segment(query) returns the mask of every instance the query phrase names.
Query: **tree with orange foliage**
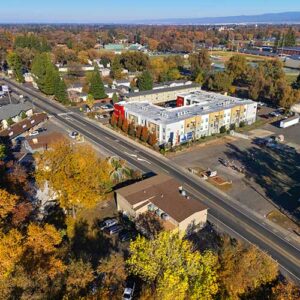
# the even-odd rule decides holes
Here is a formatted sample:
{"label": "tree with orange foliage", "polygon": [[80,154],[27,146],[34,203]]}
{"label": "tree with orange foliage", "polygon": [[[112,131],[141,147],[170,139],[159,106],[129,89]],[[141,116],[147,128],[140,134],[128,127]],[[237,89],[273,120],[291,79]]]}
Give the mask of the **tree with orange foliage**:
{"label": "tree with orange foliage", "polygon": [[139,125],[136,127],[136,136],[139,140],[140,139],[142,131],[142,129],[143,127]]}
{"label": "tree with orange foliage", "polygon": [[116,115],[113,113],[111,117],[110,122],[111,126],[116,127],[118,122]]}
{"label": "tree with orange foliage", "polygon": [[149,141],[148,140],[149,134],[148,128],[145,126],[143,126],[141,134],[141,140],[145,142]]}
{"label": "tree with orange foliage", "polygon": [[122,131],[126,133],[127,135],[129,128],[128,120],[126,119],[124,119],[122,126]]}
{"label": "tree with orange foliage", "polygon": [[121,129],[123,124],[124,119],[122,118],[124,117],[120,116],[119,115],[118,120],[117,126]]}
{"label": "tree with orange foliage", "polygon": [[148,144],[152,146],[156,145],[157,141],[158,141],[157,138],[156,133],[154,132],[150,134],[148,140]]}

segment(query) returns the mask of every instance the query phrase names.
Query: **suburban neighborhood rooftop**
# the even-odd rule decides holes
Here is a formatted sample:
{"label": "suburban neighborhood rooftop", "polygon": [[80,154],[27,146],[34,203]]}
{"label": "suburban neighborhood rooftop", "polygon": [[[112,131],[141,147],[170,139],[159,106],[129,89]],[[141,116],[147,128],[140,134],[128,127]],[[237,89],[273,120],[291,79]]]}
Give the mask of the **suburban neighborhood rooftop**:
{"label": "suburban neighborhood rooftop", "polygon": [[167,124],[186,119],[190,117],[202,115],[206,115],[213,112],[221,111],[225,109],[229,109],[239,105],[250,104],[254,102],[251,100],[243,99],[221,95],[219,94],[202,91],[198,91],[192,93],[182,94],[178,96],[188,96],[188,99],[196,101],[198,103],[187,106],[174,108],[166,108],[151,104],[147,101],[140,102],[136,102],[122,103],[128,110],[128,112],[137,113],[142,116],[146,117],[152,121]]}
{"label": "suburban neighborhood rooftop", "polygon": [[196,200],[192,199],[188,199],[181,194],[179,189],[181,185],[176,179],[163,174],[160,174],[153,177],[117,190],[116,192],[127,199],[130,204],[138,207],[140,204],[147,205],[147,202],[152,203],[171,217],[178,222],[181,222],[195,213],[208,209],[206,207]]}

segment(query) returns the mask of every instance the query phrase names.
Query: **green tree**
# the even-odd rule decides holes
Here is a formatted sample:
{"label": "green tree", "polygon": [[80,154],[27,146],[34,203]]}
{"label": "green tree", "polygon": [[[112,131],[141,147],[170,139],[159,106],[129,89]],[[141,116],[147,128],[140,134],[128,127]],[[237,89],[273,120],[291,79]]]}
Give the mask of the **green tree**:
{"label": "green tree", "polygon": [[115,93],[114,92],[112,99],[112,103],[115,104],[119,102],[119,98],[117,94]]}
{"label": "green tree", "polygon": [[92,74],[90,81],[89,94],[93,95],[94,99],[103,99],[107,97],[106,93],[105,95],[105,90],[104,85],[101,78],[99,71],[97,67],[95,67],[95,69],[93,73]]}
{"label": "green tree", "polygon": [[211,62],[208,51],[206,49],[202,49],[196,54],[194,54],[190,56],[190,58],[191,70],[194,75],[193,77],[196,78],[200,71],[201,72],[206,73],[210,71],[211,69]]}
{"label": "green tree", "polygon": [[138,77],[137,85],[140,91],[151,90],[153,89],[153,79],[149,71],[145,70],[139,78]]}
{"label": "green tree", "polygon": [[123,78],[123,74],[122,73],[123,69],[121,63],[120,64],[120,59],[119,57],[115,57],[112,63],[111,68],[112,77],[117,80]]}
{"label": "green tree", "polygon": [[63,79],[59,78],[57,78],[56,83],[57,81],[54,92],[56,100],[63,104],[68,104],[69,102],[69,100],[67,92],[67,88],[65,83]]}
{"label": "green tree", "polygon": [[90,109],[92,109],[93,106],[95,102],[95,100],[92,94],[88,94],[86,102]]}
{"label": "green tree", "polygon": [[226,68],[225,70],[231,77],[236,84],[247,81],[246,80],[247,66],[247,61],[245,57],[241,55],[233,55],[226,64]]}
{"label": "green tree", "polygon": [[290,27],[288,30],[288,31],[284,37],[283,38],[283,42],[282,40],[283,46],[287,47],[291,47],[296,46],[296,35],[293,29]]}
{"label": "green tree", "polygon": [[205,84],[205,87],[210,90],[218,92],[227,92],[229,91],[232,84],[232,80],[231,76],[230,76],[224,72],[218,72],[210,76]]}
{"label": "green tree", "polygon": [[14,52],[10,52],[7,56],[7,60],[10,67],[13,70],[14,74],[15,77],[18,82],[22,83],[24,82],[24,78],[22,70],[22,61],[20,57]]}
{"label": "green tree", "polygon": [[9,126],[13,125],[15,123],[11,117],[6,120],[8,125]]}
{"label": "green tree", "polygon": [[21,114],[21,118],[24,119],[28,118],[27,117],[26,113],[23,111]]}
{"label": "green tree", "polygon": [[192,252],[192,246],[190,242],[176,234],[168,232],[161,232],[153,241],[140,236],[134,241],[130,242],[130,256],[126,262],[129,272],[134,275],[138,276],[147,283],[156,285],[158,294],[160,299],[212,299],[218,290],[216,267],[217,261],[217,257],[209,251],[202,254],[197,251]]}
{"label": "green tree", "polygon": [[6,154],[6,148],[4,144],[0,143],[0,160],[3,160],[5,158]]}

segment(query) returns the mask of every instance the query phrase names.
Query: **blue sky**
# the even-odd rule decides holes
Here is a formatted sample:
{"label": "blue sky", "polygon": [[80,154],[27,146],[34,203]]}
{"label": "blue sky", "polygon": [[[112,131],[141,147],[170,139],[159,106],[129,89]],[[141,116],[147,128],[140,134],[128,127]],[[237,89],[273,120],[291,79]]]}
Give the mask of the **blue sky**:
{"label": "blue sky", "polygon": [[123,21],[152,19],[180,17],[184,18],[189,17],[204,17],[258,14],[272,12],[300,11],[300,0],[150,0],[152,1],[144,0],[7,0],[1,1],[0,14],[0,22],[89,22],[119,22]]}

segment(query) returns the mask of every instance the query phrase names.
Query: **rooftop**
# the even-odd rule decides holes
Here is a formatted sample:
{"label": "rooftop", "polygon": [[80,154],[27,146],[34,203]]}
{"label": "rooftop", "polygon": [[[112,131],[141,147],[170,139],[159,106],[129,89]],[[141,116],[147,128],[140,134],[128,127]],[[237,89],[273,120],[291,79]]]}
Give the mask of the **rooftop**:
{"label": "rooftop", "polygon": [[14,117],[18,115],[22,112],[24,111],[25,112],[31,109],[32,109],[32,105],[28,102],[23,102],[25,103],[13,104],[9,104],[5,105],[0,108],[0,120],[6,120],[12,117]]}
{"label": "rooftop", "polygon": [[116,193],[120,194],[132,205],[138,205],[144,201],[144,205],[151,203],[158,207],[161,210],[178,222],[181,222],[195,213],[201,211],[208,209],[198,201],[194,199],[188,199],[180,194],[179,189],[181,185],[175,178],[162,174],[160,174],[155,176],[117,190]]}
{"label": "rooftop", "polygon": [[194,87],[196,87],[200,88],[200,85],[195,83],[188,85],[177,86],[164,88],[151,90],[145,91],[136,92],[128,93],[126,96],[126,98],[134,97],[138,96],[155,94],[168,92],[173,91],[178,91]]}
{"label": "rooftop", "polygon": [[47,120],[47,115],[44,113],[40,113],[34,115],[11,126],[10,128],[0,131],[0,138],[6,139],[7,138],[12,139],[27,131],[33,127],[46,120]]}
{"label": "rooftop", "polygon": [[142,116],[155,123],[169,124],[197,116],[206,115],[210,113],[232,108],[238,105],[242,105],[254,103],[252,100],[236,98],[215,93],[211,93],[203,91],[199,91],[191,93],[184,94],[178,95],[199,102],[188,106],[179,107],[175,108],[166,108],[155,105],[150,103],[146,101],[140,102],[127,102],[122,103],[126,109],[130,113],[135,113]]}

